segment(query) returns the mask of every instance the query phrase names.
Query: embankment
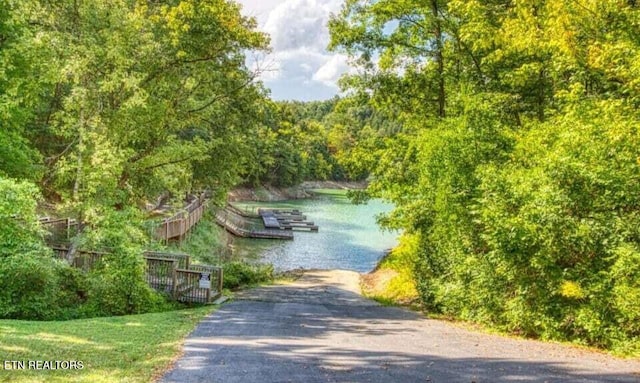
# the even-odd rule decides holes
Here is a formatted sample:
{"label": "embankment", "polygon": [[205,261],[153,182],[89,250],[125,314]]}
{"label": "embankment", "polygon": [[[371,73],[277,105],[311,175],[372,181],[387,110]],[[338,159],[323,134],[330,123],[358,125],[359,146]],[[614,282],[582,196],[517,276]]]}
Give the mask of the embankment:
{"label": "embankment", "polygon": [[299,185],[290,187],[277,187],[269,185],[261,185],[253,188],[243,187],[236,188],[229,193],[228,198],[229,202],[250,201],[254,201],[271,202],[288,200],[309,198],[313,197],[312,189],[334,189],[341,190],[362,189],[366,188],[367,183],[363,181],[358,182],[340,181],[306,181]]}

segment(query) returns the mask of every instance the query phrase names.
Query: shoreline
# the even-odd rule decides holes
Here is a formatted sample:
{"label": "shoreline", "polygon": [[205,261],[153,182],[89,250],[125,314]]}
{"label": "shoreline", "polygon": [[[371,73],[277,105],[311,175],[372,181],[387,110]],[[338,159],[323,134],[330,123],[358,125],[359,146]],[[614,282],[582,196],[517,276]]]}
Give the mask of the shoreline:
{"label": "shoreline", "polygon": [[[316,197],[312,190],[316,189],[339,190],[359,190],[367,188],[367,181],[356,182],[346,181],[306,181],[296,186],[288,187],[277,187],[263,184],[256,187],[237,187],[228,193],[228,202],[280,202],[290,200],[310,199]],[[392,254],[394,248],[387,248],[371,270],[364,272],[356,271],[360,276],[361,289],[364,295],[374,296],[387,289],[388,285],[399,273],[388,268],[383,268],[384,263]],[[309,269],[297,267],[292,269],[277,271],[275,279],[295,280],[305,273],[311,271],[324,269],[309,268]],[[398,304],[408,304],[401,300]]]}
{"label": "shoreline", "polygon": [[353,190],[363,189],[367,187],[367,181],[306,181],[296,186],[288,187],[278,187],[270,185],[260,185],[256,187],[237,187],[230,191],[227,198],[228,202],[246,202],[250,201],[257,202],[275,202],[291,200],[314,198],[314,194],[309,191],[316,189]]}

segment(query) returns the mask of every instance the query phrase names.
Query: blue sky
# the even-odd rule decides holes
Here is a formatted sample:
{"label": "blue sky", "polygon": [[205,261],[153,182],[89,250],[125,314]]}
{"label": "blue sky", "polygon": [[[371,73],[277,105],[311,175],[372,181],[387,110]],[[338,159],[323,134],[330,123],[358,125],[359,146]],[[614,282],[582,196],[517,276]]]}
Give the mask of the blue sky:
{"label": "blue sky", "polygon": [[238,0],[243,6],[243,14],[257,18],[260,30],[270,34],[272,52],[265,57],[249,57],[248,66],[262,71],[261,78],[271,91],[272,98],[278,100],[321,100],[330,98],[340,92],[336,83],[340,76],[349,69],[345,55],[327,52],[326,47],[329,41],[329,35],[327,24],[330,14],[340,11],[342,0]]}

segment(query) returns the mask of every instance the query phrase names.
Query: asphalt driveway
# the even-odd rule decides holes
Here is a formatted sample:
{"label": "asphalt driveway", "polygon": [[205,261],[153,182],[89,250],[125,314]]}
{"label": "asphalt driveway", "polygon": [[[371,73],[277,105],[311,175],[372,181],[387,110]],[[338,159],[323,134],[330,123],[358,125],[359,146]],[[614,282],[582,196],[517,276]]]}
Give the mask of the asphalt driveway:
{"label": "asphalt driveway", "polygon": [[162,382],[195,382],[246,383],[297,382],[304,383],[327,382],[477,382],[640,382],[640,360],[620,360],[604,354],[551,343],[515,339],[473,331],[445,321],[425,319],[422,315],[400,308],[384,307],[359,295],[359,273],[335,270],[331,271],[310,271],[294,283],[263,287],[240,293],[233,302],[226,304],[204,320],[186,340],[183,355],[163,378]]}

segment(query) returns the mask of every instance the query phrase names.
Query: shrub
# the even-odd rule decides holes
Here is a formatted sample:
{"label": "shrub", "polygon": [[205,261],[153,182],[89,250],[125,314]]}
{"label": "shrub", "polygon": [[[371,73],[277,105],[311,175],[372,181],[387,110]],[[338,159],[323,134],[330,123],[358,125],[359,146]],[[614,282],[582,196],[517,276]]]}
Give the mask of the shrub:
{"label": "shrub", "polygon": [[5,256],[0,263],[0,316],[4,318],[14,318],[47,319],[55,314],[55,308],[52,304],[56,299],[57,281],[54,260],[36,254],[31,253],[27,254]]}
{"label": "shrub", "polygon": [[94,223],[94,227],[80,239],[83,248],[102,249],[108,249],[110,254],[106,256],[89,272],[88,305],[88,311],[100,315],[121,315],[154,311],[164,302],[161,296],[149,287],[145,280],[143,252],[147,239],[142,228],[142,221],[134,210],[106,212],[100,220]]}
{"label": "shrub", "polygon": [[566,339],[611,348],[620,339],[630,340],[639,337],[640,307],[635,303],[640,295],[638,281],[638,239],[640,235],[640,218],[637,213],[640,193],[640,165],[638,161],[638,139],[635,120],[624,115],[634,113],[615,101],[578,104],[548,123],[534,126],[519,142],[511,162],[502,168],[488,167],[481,172],[483,196],[474,207],[488,251],[486,257],[493,264],[495,285],[504,288],[482,291],[503,300],[501,322],[508,328],[547,338]]}
{"label": "shrub", "polygon": [[549,339],[568,340],[632,353],[640,351],[640,266],[640,162],[637,111],[618,101],[585,100],[565,104],[562,110],[545,122],[528,121],[517,131],[501,128],[500,118],[478,103],[467,103],[466,117],[449,118],[409,139],[399,163],[383,158],[384,172],[372,185],[397,204],[397,209],[385,221],[419,237],[419,244],[414,247],[416,284],[423,304],[428,309],[464,319],[491,324],[512,332]]}
{"label": "shrub", "polygon": [[252,285],[260,283],[268,282],[273,280],[273,265],[256,265],[243,262],[231,262],[224,265],[224,286],[231,289],[247,285]]}
{"label": "shrub", "polygon": [[53,259],[51,252],[44,244],[42,231],[37,218],[36,207],[39,196],[37,187],[29,182],[18,182],[0,177],[0,242],[0,317],[20,319],[55,319],[65,311],[82,303],[85,293],[84,276],[61,261]]}

